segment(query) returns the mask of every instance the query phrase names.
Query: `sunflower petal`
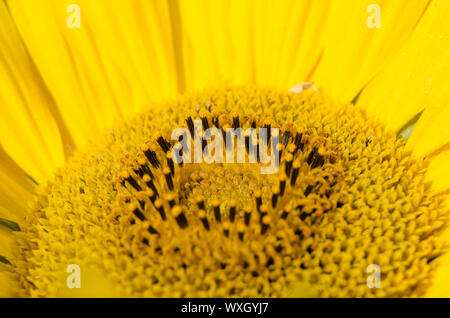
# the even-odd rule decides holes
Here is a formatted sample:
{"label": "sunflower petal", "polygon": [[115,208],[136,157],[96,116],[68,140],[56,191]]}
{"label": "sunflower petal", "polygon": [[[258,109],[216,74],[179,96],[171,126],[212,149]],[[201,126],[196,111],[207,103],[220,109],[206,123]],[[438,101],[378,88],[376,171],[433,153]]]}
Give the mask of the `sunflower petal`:
{"label": "sunflower petal", "polygon": [[450,91],[447,91],[446,94],[442,95],[439,99],[433,102],[423,113],[417,123],[408,141],[407,147],[415,152],[419,156],[424,156],[443,151],[445,147],[440,151],[439,149],[441,148],[450,141]]}
{"label": "sunflower petal", "polygon": [[[447,201],[450,201],[449,195],[450,193],[450,168],[449,164],[450,160],[450,149],[448,149],[446,151],[432,158],[430,165],[428,168],[427,173],[428,180],[432,180],[434,189],[440,194],[447,196]],[[450,148],[450,143],[446,147]]]}
{"label": "sunflower petal", "polygon": [[330,5],[330,13],[324,22],[326,31],[324,51],[322,59],[312,80],[318,85],[325,88],[327,93],[337,100],[350,102],[366,84],[384,67],[385,63],[405,42],[427,6],[430,0],[410,1],[377,1],[380,12],[379,28],[368,24],[368,20],[377,11],[372,7],[375,2],[371,0],[343,1],[335,0]]}
{"label": "sunflower petal", "polygon": [[7,265],[0,262],[0,298],[4,298],[15,297],[19,296],[14,292],[15,288],[14,290],[15,285],[13,280],[12,275],[9,271],[9,269],[10,265]]}
{"label": "sunflower petal", "polygon": [[70,138],[64,132],[64,125],[55,119],[54,106],[53,101],[26,50],[18,32],[3,1],[0,4],[0,85],[2,89],[0,93],[0,103],[2,107],[2,116],[0,116],[0,143],[8,154],[29,174],[35,179],[43,182],[50,176],[56,167],[63,164],[65,152],[62,144]]}
{"label": "sunflower petal", "polygon": [[450,22],[447,15],[450,9],[450,2],[437,0],[432,2],[414,31],[410,40],[386,66],[386,70],[381,73],[364,89],[358,101],[358,105],[365,108],[370,115],[379,119],[392,129],[397,131],[418,114],[441,99],[443,92],[448,91],[449,87],[448,75],[450,71]]}
{"label": "sunflower petal", "polygon": [[0,180],[3,180],[0,184],[0,218],[17,223],[19,223],[24,217],[28,210],[26,203],[33,199],[33,192],[35,187],[30,179],[26,177],[25,173],[5,152],[1,146],[0,148]]}
{"label": "sunflower petal", "polygon": [[324,18],[328,13],[327,9],[329,2],[304,0],[282,0],[275,3],[269,0],[247,1],[228,1],[184,0],[174,2],[180,14],[183,46],[183,55],[186,72],[186,84],[188,90],[199,89],[223,83],[241,84],[251,82],[266,86],[290,87],[307,78],[320,59],[322,48],[320,27]]}
{"label": "sunflower petal", "polygon": [[407,149],[412,150],[419,157],[429,157],[431,161],[427,174],[429,179],[433,181],[434,186],[438,192],[450,190],[450,101],[450,91],[446,91],[424,111],[417,123],[407,143]]}
{"label": "sunflower petal", "polygon": [[230,12],[230,7],[229,2],[221,1],[215,1],[196,0],[192,1],[171,2],[172,10],[177,12],[182,32],[183,52],[182,50],[183,57],[186,61],[184,65],[188,77],[186,82],[188,90],[203,88],[209,85],[213,84],[231,77],[233,71],[231,37],[226,27]]}
{"label": "sunflower petal", "polygon": [[113,123],[123,117],[129,117],[152,101],[168,97],[176,92],[176,79],[170,35],[170,21],[166,2],[126,1],[115,0],[109,1],[79,1],[81,28],[69,28],[67,22],[76,11],[70,11],[72,1],[45,0],[37,2],[18,0],[8,2],[15,21],[24,40],[44,80],[60,108],[62,116],[73,135],[76,144],[79,148],[89,139],[111,128]]}
{"label": "sunflower petal", "polygon": [[253,38],[254,48],[253,52],[255,65],[255,82],[263,86],[275,86],[282,89],[293,86],[299,82],[308,80],[320,60],[323,48],[324,31],[321,27],[324,18],[329,14],[328,9],[331,1],[311,1],[307,0],[281,1],[274,2],[270,1],[255,1],[255,6],[258,10],[254,17],[254,33]]}
{"label": "sunflower petal", "polygon": [[0,226],[0,255],[4,256],[7,260],[12,262],[13,260],[17,258],[16,255],[17,252],[15,248],[17,245],[13,235],[13,231],[3,226]]}
{"label": "sunflower petal", "polygon": [[[429,298],[446,298],[450,297],[450,254],[447,253],[441,256],[435,261],[439,263],[435,273],[430,285],[427,289],[424,297]],[[443,239],[449,242],[450,240],[450,230],[447,230],[443,235]]]}

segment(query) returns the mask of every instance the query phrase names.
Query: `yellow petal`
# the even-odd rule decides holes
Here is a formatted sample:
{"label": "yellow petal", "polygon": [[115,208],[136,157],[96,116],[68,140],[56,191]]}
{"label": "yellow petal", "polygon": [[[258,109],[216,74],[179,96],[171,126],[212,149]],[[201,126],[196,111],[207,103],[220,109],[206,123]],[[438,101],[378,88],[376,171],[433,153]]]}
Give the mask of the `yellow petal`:
{"label": "yellow petal", "polygon": [[39,182],[43,182],[52,175],[55,167],[62,165],[64,161],[64,143],[71,138],[66,134],[63,123],[57,120],[57,113],[53,101],[27,52],[7,9],[3,0],[0,4],[0,88],[0,102],[2,109],[2,116],[0,116],[0,143],[8,154],[29,174]]}
{"label": "yellow petal", "polygon": [[9,271],[9,269],[10,265],[8,265],[0,263],[0,298],[4,298],[15,297],[19,296],[15,293],[15,284],[13,280],[13,278]]}
{"label": "yellow petal", "polygon": [[[292,9],[291,18],[286,32],[287,38],[285,41],[284,47],[280,57],[279,71],[278,75],[280,82],[283,86],[277,85],[280,88],[292,87],[300,82],[310,81],[322,59],[324,50],[325,32],[324,23],[330,13],[331,0],[325,0],[323,1],[294,1],[294,6]],[[275,55],[275,59],[279,58]]]}
{"label": "yellow petal", "polygon": [[78,13],[74,9],[67,11],[72,1],[47,0],[39,1],[18,0],[9,2],[10,9],[20,32],[44,80],[54,97],[63,117],[74,137],[77,146],[82,146],[86,141],[111,128],[114,122],[133,115],[137,111],[153,101],[167,98],[176,92],[176,78],[172,45],[170,34],[170,23],[167,3],[162,1],[77,1],[80,11],[80,28],[69,28],[68,20],[77,18],[71,15]]}
{"label": "yellow petal", "polygon": [[450,97],[450,90],[447,90],[436,99],[431,101],[431,105],[426,108],[417,123],[407,143],[407,148],[413,151],[419,157],[427,157],[431,159],[431,163],[428,169],[427,175],[429,180],[433,181],[434,186],[437,192],[450,190]]}
{"label": "yellow petal", "polygon": [[[450,89],[442,88],[430,95],[429,103],[416,124],[407,144],[407,149],[411,150],[419,157],[428,157],[431,161],[427,171],[427,179],[433,182],[433,186],[435,190],[442,198],[446,199],[446,203],[450,210],[450,101]],[[450,254],[446,253],[438,258],[436,261],[439,265],[430,286],[427,290],[425,297],[450,297]],[[447,229],[440,239],[450,243],[450,229]]]}
{"label": "yellow petal", "polygon": [[3,180],[0,184],[0,218],[6,219],[18,223],[24,218],[28,210],[27,204],[32,198],[35,187],[30,179],[26,177],[25,173],[5,152],[0,145],[0,180]]}
{"label": "yellow petal", "polygon": [[231,78],[233,71],[231,37],[226,27],[227,25],[230,12],[230,7],[229,2],[219,1],[196,0],[192,1],[187,1],[171,2],[175,5],[178,5],[178,11],[182,33],[183,49],[183,59],[187,60],[185,64],[187,79],[186,83],[188,90],[204,88],[209,85]]}
{"label": "yellow petal", "polygon": [[11,230],[1,225],[0,226],[0,255],[5,257],[12,263],[17,257],[16,242],[13,235]]}
{"label": "yellow petal", "polygon": [[323,19],[328,15],[329,1],[290,0],[276,2],[268,0],[266,1],[255,1],[256,14],[253,14],[254,18],[253,40],[254,46],[253,52],[255,67],[255,80],[257,84],[285,89],[293,86],[299,82],[309,80],[310,75],[320,59],[323,48]]}
{"label": "yellow petal", "polygon": [[251,18],[249,14],[253,9],[253,1],[230,0],[230,6],[229,25],[232,35],[234,58],[234,70],[233,80],[237,83],[245,83],[254,82],[255,74],[254,75],[255,70],[253,58],[253,51],[254,53],[253,45],[249,39],[251,38],[253,26]]}
{"label": "yellow petal", "polygon": [[[338,100],[351,101],[376,73],[385,67],[385,62],[398,50],[408,37],[427,6],[429,0],[411,1],[388,1],[356,0],[346,1],[334,0],[330,6],[330,14],[323,22],[326,33],[324,43],[324,53],[313,79],[316,84],[324,88],[329,95]],[[380,12],[380,20],[376,19],[376,10],[373,5],[378,5]],[[376,23],[370,24],[367,20],[380,23],[378,29]],[[390,78],[391,82],[396,78]]]}
{"label": "yellow petal", "polygon": [[419,119],[408,141],[407,148],[413,150],[417,155],[422,157],[436,152],[437,151],[450,141],[450,89],[440,96],[438,100],[432,100]]}
{"label": "yellow petal", "polygon": [[306,79],[319,60],[322,51],[321,26],[326,15],[329,1],[291,0],[282,0],[275,2],[269,0],[243,1],[238,0],[232,1],[183,0],[177,2],[181,24],[183,47],[183,55],[186,77],[187,90],[200,89],[224,83],[242,84],[251,82],[266,86],[276,86],[284,89]]}
{"label": "yellow petal", "polygon": [[374,79],[362,93],[357,104],[365,108],[370,115],[381,120],[392,129],[397,131],[420,112],[428,107],[441,100],[442,93],[449,90],[450,54],[450,22],[448,18],[448,13],[450,9],[450,2],[445,0],[432,1],[409,41],[386,66],[385,70]]}
{"label": "yellow petal", "polygon": [[[424,297],[439,298],[450,298],[450,253],[445,253],[447,254],[442,255],[434,261],[437,262],[438,266],[435,273],[430,285],[427,289]],[[450,241],[450,229],[446,229],[448,230],[443,234],[443,238],[448,242]]]}

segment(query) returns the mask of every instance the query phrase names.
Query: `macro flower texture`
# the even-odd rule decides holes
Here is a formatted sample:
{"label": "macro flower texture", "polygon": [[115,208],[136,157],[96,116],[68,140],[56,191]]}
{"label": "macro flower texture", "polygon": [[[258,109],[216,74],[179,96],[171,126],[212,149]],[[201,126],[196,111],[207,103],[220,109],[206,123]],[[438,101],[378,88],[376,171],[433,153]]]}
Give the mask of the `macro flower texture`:
{"label": "macro flower texture", "polygon": [[[442,0],[76,0],[0,0],[0,297],[450,297],[450,164],[450,1]],[[270,150],[278,156],[272,173],[261,173],[270,162],[260,159]],[[174,138],[174,130],[181,129],[185,134]],[[230,161],[215,160],[231,153]],[[186,160],[174,160],[176,151]],[[245,131],[241,136],[230,132]]]}

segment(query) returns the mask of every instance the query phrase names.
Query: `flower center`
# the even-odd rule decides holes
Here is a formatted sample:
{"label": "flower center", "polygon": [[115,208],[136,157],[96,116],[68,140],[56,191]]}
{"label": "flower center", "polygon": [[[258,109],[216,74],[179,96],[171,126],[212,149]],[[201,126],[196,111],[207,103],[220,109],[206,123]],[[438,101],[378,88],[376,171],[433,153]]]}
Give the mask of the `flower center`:
{"label": "flower center", "polygon": [[[430,193],[430,185],[423,183],[426,163],[416,160],[403,150],[405,143],[365,117],[364,113],[352,105],[337,105],[311,89],[298,94],[238,87],[185,97],[159,111],[153,110],[120,127],[102,142],[76,155],[66,168],[57,174],[55,182],[42,194],[24,231],[28,237],[21,246],[26,266],[17,269],[24,292],[43,296],[50,296],[49,284],[61,285],[50,264],[43,261],[51,256],[52,264],[78,263],[94,267],[132,296],[181,297],[209,296],[272,297],[295,295],[297,283],[309,284],[317,296],[402,296],[421,295],[434,269],[433,260],[442,253],[442,248],[436,239],[446,220],[442,203]],[[225,137],[229,128],[256,129],[255,135],[243,134],[243,149],[225,139],[213,154],[242,151],[243,163],[195,162],[193,152],[187,161],[175,162],[173,154],[179,140],[171,140],[173,129],[181,127],[192,134],[186,141],[195,147],[196,133],[192,124],[197,120],[203,123],[202,136],[209,127],[216,128]],[[272,174],[261,174],[261,168],[268,164],[258,160],[267,148],[279,152],[279,164]],[[378,268],[383,288],[370,288],[368,268]],[[200,144],[202,154],[212,141],[202,140]],[[264,140],[260,128],[266,128]],[[272,134],[272,127],[280,130]]]}

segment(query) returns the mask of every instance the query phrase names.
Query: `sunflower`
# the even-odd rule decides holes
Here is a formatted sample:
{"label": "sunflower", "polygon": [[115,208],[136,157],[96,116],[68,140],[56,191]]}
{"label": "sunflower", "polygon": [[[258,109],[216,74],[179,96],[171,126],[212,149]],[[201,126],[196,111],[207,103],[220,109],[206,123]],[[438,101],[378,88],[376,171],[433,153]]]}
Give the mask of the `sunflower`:
{"label": "sunflower", "polygon": [[[0,297],[383,297],[450,296],[450,259],[448,248],[450,129],[450,42],[449,1],[429,0],[404,1],[360,0],[230,1],[8,0],[0,1],[0,176]],[[243,161],[234,164],[173,161],[173,151],[180,149],[171,135],[177,127],[196,135],[195,123],[201,123],[200,133],[214,127],[227,138],[229,129],[266,129],[266,142],[253,139],[263,134],[246,134]],[[275,146],[280,162],[274,174],[261,174],[262,162],[250,162],[262,154],[252,152],[250,145]],[[226,139],[214,153],[223,155],[237,146]],[[212,141],[198,143],[203,154]]]}

